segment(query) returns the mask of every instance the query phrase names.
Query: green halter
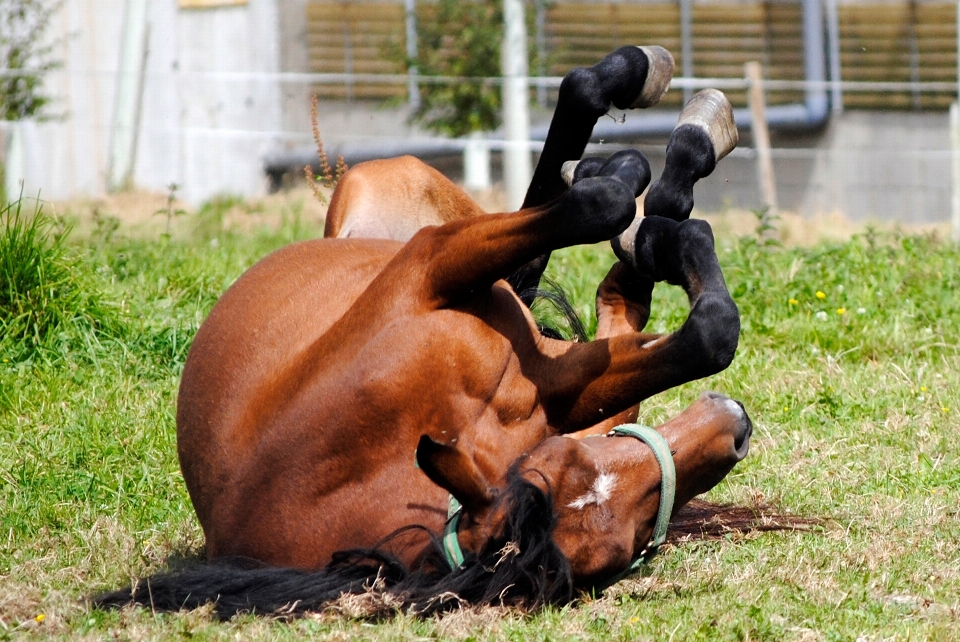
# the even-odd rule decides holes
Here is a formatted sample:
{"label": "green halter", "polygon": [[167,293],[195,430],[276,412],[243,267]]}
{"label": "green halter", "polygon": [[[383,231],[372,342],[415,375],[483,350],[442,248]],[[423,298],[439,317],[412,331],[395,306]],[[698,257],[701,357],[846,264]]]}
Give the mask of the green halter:
{"label": "green halter", "polygon": [[661,492],[658,511],[653,533],[651,539],[647,545],[632,562],[629,568],[621,577],[634,571],[654,556],[665,540],[675,500],[676,488],[676,472],[671,450],[664,437],[657,431],[649,427],[637,424],[624,424],[614,428],[610,434],[634,437],[648,445],[653,451],[661,469]]}
{"label": "green halter", "polygon": [[[665,541],[676,493],[676,472],[671,450],[663,436],[651,428],[637,424],[623,424],[612,429],[608,436],[627,436],[635,438],[646,444],[652,449],[661,469],[661,493],[658,512],[651,540],[626,570],[613,581],[616,581],[636,570],[655,555],[658,549]],[[446,559],[452,570],[458,569],[464,563],[464,556],[458,540],[457,530],[463,509],[460,503],[451,495],[449,500],[448,514],[443,533],[442,542]]]}
{"label": "green halter", "polygon": [[464,556],[458,540],[457,530],[463,509],[461,505],[457,499],[451,495],[449,499],[448,510],[448,516],[445,524],[442,542],[447,561],[452,570],[458,569],[464,563]]}

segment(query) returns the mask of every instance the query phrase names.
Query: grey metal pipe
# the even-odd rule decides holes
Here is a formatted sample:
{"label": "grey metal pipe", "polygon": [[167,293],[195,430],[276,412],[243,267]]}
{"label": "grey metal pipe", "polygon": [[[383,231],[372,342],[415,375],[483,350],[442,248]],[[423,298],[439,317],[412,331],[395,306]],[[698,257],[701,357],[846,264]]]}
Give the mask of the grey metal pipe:
{"label": "grey metal pipe", "polygon": [[[768,127],[779,131],[800,132],[815,131],[823,127],[829,119],[829,102],[824,82],[826,78],[825,49],[821,0],[802,0],[804,59],[805,80],[822,84],[805,89],[805,103],[774,106],[768,106],[766,112]],[[677,116],[658,113],[646,113],[621,125],[611,120],[601,120],[594,129],[593,142],[601,139],[609,141],[648,136],[667,136],[677,123]],[[738,129],[749,132],[752,127],[752,115],[748,109],[738,109],[734,113]],[[547,128],[537,128],[531,132],[531,137],[535,139],[545,134]]]}

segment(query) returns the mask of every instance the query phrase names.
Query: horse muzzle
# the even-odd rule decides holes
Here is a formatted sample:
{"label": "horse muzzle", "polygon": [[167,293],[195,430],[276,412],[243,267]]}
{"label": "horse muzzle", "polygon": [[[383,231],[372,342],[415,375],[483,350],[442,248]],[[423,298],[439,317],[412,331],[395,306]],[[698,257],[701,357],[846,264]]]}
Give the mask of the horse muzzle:
{"label": "horse muzzle", "polygon": [[711,402],[719,405],[721,411],[729,415],[732,420],[729,428],[733,441],[733,448],[738,462],[744,459],[749,451],[749,445],[753,430],[753,423],[741,402],[730,398],[720,393],[707,391],[700,396],[704,401]]}

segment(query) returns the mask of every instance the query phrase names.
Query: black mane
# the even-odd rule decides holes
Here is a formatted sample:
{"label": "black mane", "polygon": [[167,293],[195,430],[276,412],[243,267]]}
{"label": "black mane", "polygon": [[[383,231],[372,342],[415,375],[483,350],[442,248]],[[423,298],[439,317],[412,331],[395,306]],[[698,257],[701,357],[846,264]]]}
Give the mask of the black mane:
{"label": "black mane", "polygon": [[477,554],[466,552],[464,565],[452,572],[446,567],[440,542],[432,535],[433,551],[419,568],[411,569],[381,548],[385,543],[417,526],[401,529],[372,549],[357,549],[338,552],[326,568],[313,572],[263,566],[253,560],[233,559],[204,563],[177,570],[166,571],[141,580],[133,587],[98,595],[91,600],[96,607],[113,608],[135,603],[161,611],[178,611],[213,603],[215,613],[223,619],[242,612],[293,614],[320,610],[346,595],[377,595],[366,615],[384,617],[401,610],[427,616],[466,602],[470,604],[515,605],[530,609],[568,603],[574,598],[574,587],[569,563],[554,543],[552,535],[556,522],[551,496],[514,473],[501,497],[506,516],[502,530]]}
{"label": "black mane", "polygon": [[[534,314],[541,333],[548,338],[584,342],[588,340],[586,328],[573,306],[567,293],[560,284],[543,275],[539,282],[545,287],[532,287],[521,292],[519,296],[528,306]],[[570,336],[566,336],[558,329],[552,326],[544,317],[549,315],[540,314],[536,307],[540,301],[547,301],[567,324]]]}

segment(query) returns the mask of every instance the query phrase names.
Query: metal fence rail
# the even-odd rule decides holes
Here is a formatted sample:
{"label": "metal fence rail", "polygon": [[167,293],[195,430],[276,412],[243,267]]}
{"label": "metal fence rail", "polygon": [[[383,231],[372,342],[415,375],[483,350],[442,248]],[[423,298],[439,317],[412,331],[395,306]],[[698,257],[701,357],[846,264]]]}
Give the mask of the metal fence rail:
{"label": "metal fence rail", "polygon": [[[911,223],[949,222],[952,191],[950,131],[946,112],[940,110],[883,112],[854,110],[835,115],[824,133],[798,138],[775,136],[771,151],[781,209],[809,214],[838,212],[854,219],[890,219]],[[202,148],[211,158],[250,153],[262,172],[263,160],[280,151],[301,150],[308,162],[314,153],[308,118],[266,121],[256,127],[221,112],[216,118],[157,117],[148,113],[140,120],[140,154],[157,159],[150,166],[171,168],[171,178],[137,179],[150,186],[181,181],[183,150]],[[464,140],[438,139],[405,124],[405,106],[382,110],[377,101],[324,101],[321,125],[333,154],[352,149],[375,149],[387,156],[418,148],[439,148],[448,156],[460,154],[468,143]],[[146,82],[153,92],[189,92],[200,84],[212,95],[235,96],[237,87],[254,97],[279,89],[303,103],[317,85],[351,82],[381,83],[404,88],[411,79],[405,74],[382,74],[146,71]],[[754,168],[756,152],[748,135],[711,178],[698,187],[698,206],[711,210],[757,207],[759,200]],[[862,92],[925,92],[956,95],[958,82],[936,81],[895,82],[767,80],[763,88],[800,92],[838,89],[847,94]],[[84,120],[79,113],[64,111],[52,122],[27,125],[28,129],[52,132],[45,138],[25,138],[28,157],[32,140],[68,140],[63,129],[72,127],[88,140],[103,147],[110,136],[110,119]],[[699,78],[677,77],[672,81],[671,94],[713,86],[726,90],[743,90],[750,86],[744,77]],[[75,85],[115,80],[116,69],[73,69],[54,72],[69,75]],[[678,113],[675,106],[662,109],[617,114],[601,123],[613,129],[625,118],[628,122]],[[640,137],[621,142],[642,149],[657,171],[663,159],[663,143]],[[418,77],[417,83],[501,82],[500,78]],[[52,150],[62,167],[53,171],[68,175],[81,157]],[[559,76],[530,77],[530,85],[556,89],[562,80]],[[503,142],[493,137],[486,144],[494,153],[494,179]],[[609,140],[591,145],[587,153],[601,153],[619,148]],[[17,125],[0,122],[0,128],[9,134]],[[536,153],[543,143],[531,141],[527,148]],[[444,165],[456,173],[457,161]]]}

